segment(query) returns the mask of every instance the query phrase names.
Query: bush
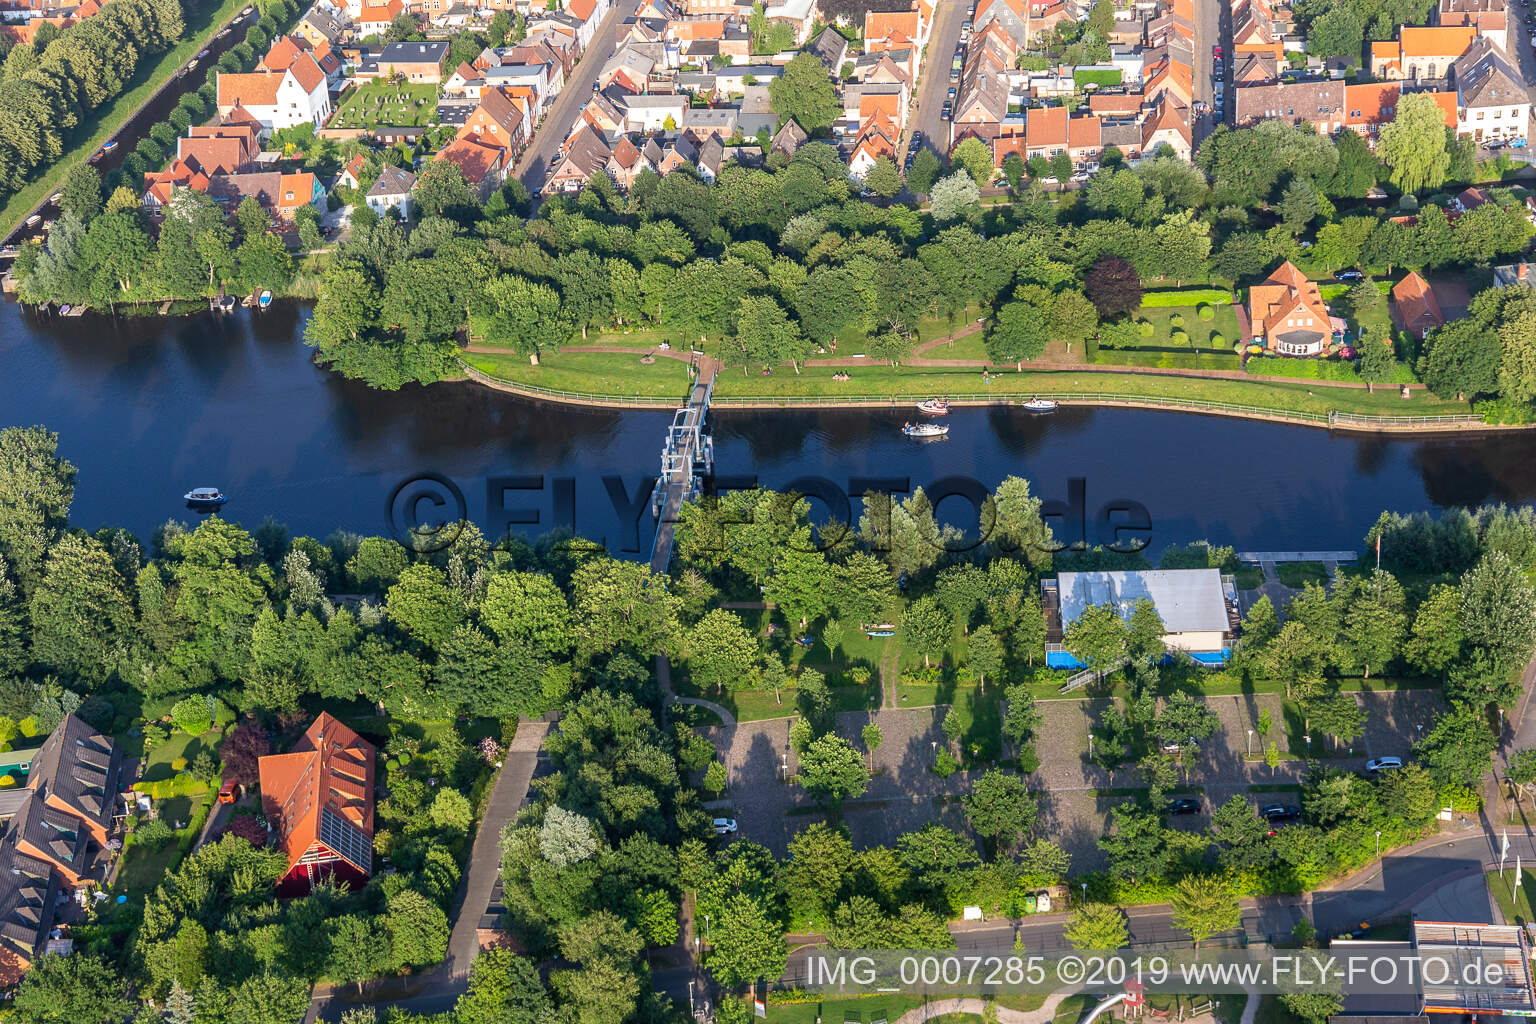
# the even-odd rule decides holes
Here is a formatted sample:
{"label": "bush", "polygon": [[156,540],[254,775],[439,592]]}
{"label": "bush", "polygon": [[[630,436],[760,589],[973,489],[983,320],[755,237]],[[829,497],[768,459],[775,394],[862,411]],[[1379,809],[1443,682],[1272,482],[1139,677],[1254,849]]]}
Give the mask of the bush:
{"label": "bush", "polygon": [[1170,340],[1173,345],[1181,347],[1189,345],[1189,336],[1185,330],[1174,330],[1170,336]]}
{"label": "bush", "polygon": [[171,710],[171,717],[176,726],[189,735],[200,735],[208,731],[212,724],[212,717],[209,698],[199,695],[192,695],[176,703]]}
{"label": "bush", "polygon": [[173,837],[175,832],[162,820],[156,819],[141,824],[132,834],[136,843],[157,850],[165,846]]}
{"label": "bush", "polygon": [[1226,343],[1224,336],[1219,332],[1212,332],[1209,336],[1207,344],[1213,348],[1224,347]]}
{"label": "bush", "polygon": [[171,764],[173,771],[178,773],[186,770],[189,761],[184,757],[177,757],[172,760]]}
{"label": "bush", "polygon": [[1185,319],[1182,313],[1175,313],[1170,316],[1169,321],[1171,327],[1177,329],[1185,326]]}
{"label": "bush", "polygon": [[1213,319],[1215,315],[1215,310],[1213,306],[1208,303],[1201,303],[1197,309],[1197,315],[1202,320],[1208,321]]}
{"label": "bush", "polygon": [[1525,425],[1536,421],[1536,406],[1517,402],[1501,398],[1474,402],[1473,411],[1482,417],[1484,422],[1492,424]]}
{"label": "bush", "polygon": [[1040,763],[1040,759],[1032,743],[1025,743],[1020,747],[1016,761],[1018,769],[1022,774],[1030,774],[1037,770]]}
{"label": "bush", "polygon": [[1137,329],[1141,336],[1146,337],[1151,337],[1155,331],[1154,325],[1148,320],[1143,319],[1137,321]]}
{"label": "bush", "polygon": [[961,767],[959,763],[946,749],[938,751],[932,770],[941,778],[948,778]]}
{"label": "bush", "polygon": [[0,788],[9,788],[15,786],[16,780],[13,776],[8,773],[0,776]]}
{"label": "bush", "polygon": [[1251,375],[1303,380],[1356,381],[1359,377],[1351,363],[1313,358],[1291,358],[1268,356],[1249,357],[1245,368]]}
{"label": "bush", "polygon": [[206,781],[198,779],[189,773],[183,772],[166,779],[151,781],[141,781],[134,784],[133,790],[144,794],[155,800],[163,800],[181,796],[192,796],[206,793],[209,787]]}
{"label": "bush", "polygon": [[1231,294],[1223,289],[1200,288],[1151,291],[1144,293],[1141,305],[1145,308],[1196,306],[1201,303],[1220,305],[1231,304]]}

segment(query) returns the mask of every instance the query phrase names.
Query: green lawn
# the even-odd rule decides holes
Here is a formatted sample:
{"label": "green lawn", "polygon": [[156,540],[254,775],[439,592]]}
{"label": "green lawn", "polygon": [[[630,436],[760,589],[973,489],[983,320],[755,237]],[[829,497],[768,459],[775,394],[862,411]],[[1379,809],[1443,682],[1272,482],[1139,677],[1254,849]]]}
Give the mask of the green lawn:
{"label": "green lawn", "polygon": [[[849,368],[851,381],[834,382],[830,368],[818,367],[797,375],[784,367],[769,377],[726,371],[717,380],[714,396],[724,404],[732,400],[776,401],[899,398],[917,398],[940,394],[956,397],[984,395],[1025,400],[1034,395],[1069,394],[1121,395],[1200,404],[1217,403],[1250,406],[1279,413],[1298,413],[1320,418],[1333,411],[1373,415],[1400,415],[1403,407],[1395,389],[1364,390],[1257,379],[1250,381],[1084,371],[1033,371],[997,373],[985,384],[978,370],[928,367],[892,367],[874,364]],[[1415,415],[1465,415],[1471,411],[1468,403],[1439,399],[1425,393],[1415,397]]]}
{"label": "green lawn", "polygon": [[1327,571],[1321,562],[1300,562],[1298,563],[1282,563],[1276,566],[1277,577],[1283,585],[1293,588],[1302,588],[1310,581],[1321,585],[1327,582]]}
{"label": "green lawn", "polygon": [[624,398],[660,398],[685,400],[689,385],[686,363],[660,357],[650,365],[642,364],[638,355],[626,354],[584,353],[560,353],[542,356],[539,366],[531,365],[527,357],[513,353],[465,353],[463,359],[471,367],[497,379],[559,391]]}
{"label": "green lawn", "polygon": [[1255,589],[1263,584],[1263,573],[1260,568],[1244,567],[1238,569],[1233,573],[1236,587],[1241,590]]}
{"label": "green lawn", "polygon": [[[246,4],[247,0],[224,0],[215,7],[188,7],[186,32],[181,42],[159,58],[142,61],[130,89],[97,109],[88,112],[61,155],[37,180],[12,195],[0,210],[0,226],[7,235],[18,227],[36,205],[60,187],[70,167],[84,160],[119,131],[123,124],[169,79],[211,40],[216,33]],[[201,84],[205,68],[188,75],[188,88]],[[130,150],[137,140],[122,140]]]}
{"label": "green lawn", "polygon": [[1536,883],[1536,870],[1524,868],[1520,871],[1521,883],[1518,888],[1513,887],[1514,866],[1511,862],[1503,872],[1491,871],[1486,873],[1488,888],[1501,910],[1506,921],[1512,923],[1536,922],[1536,917],[1530,901],[1531,886]]}
{"label": "green lawn", "polygon": [[395,83],[383,80],[374,80],[349,91],[329,123],[328,127],[353,128],[427,126],[434,118],[439,87],[432,84]]}
{"label": "green lawn", "polygon": [[154,782],[170,778],[177,773],[171,764],[175,759],[183,758],[190,764],[202,750],[217,750],[217,742],[222,738],[216,730],[194,737],[173,728],[171,735],[156,746],[147,759],[143,776],[143,781]]}
{"label": "green lawn", "polygon": [[957,744],[966,763],[995,761],[1001,754],[1000,731],[1002,687],[989,684],[984,694],[979,686],[948,683],[931,684],[902,681],[897,684],[900,707],[909,708],[937,705],[950,705],[958,725]]}
{"label": "green lawn", "polygon": [[[1239,339],[1239,327],[1236,313],[1230,304],[1211,307],[1214,315],[1210,320],[1200,319],[1198,307],[1164,307],[1144,308],[1136,315],[1153,325],[1153,335],[1139,339],[1138,347],[1214,350],[1230,354],[1234,343]],[[1188,337],[1182,345],[1174,343],[1172,336],[1173,330],[1183,330]],[[1213,346],[1210,340],[1212,334],[1220,334],[1223,341]],[[1182,325],[1174,326],[1174,317],[1182,317]]]}

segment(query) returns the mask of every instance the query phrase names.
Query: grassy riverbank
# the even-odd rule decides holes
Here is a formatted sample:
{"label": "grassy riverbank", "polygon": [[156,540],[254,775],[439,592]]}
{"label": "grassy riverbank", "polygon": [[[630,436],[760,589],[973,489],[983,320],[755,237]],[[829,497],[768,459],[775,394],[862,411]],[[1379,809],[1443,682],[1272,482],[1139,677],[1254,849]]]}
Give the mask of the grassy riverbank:
{"label": "grassy riverbank", "polygon": [[[68,170],[88,157],[116,134],[143,105],[203,48],[207,47],[217,32],[251,0],[224,0],[215,6],[210,1],[186,13],[187,30],[183,40],[169,51],[143,64],[135,76],[133,86],[106,104],[88,113],[59,158],[38,178],[12,195],[0,210],[0,228],[5,236],[15,231],[42,200],[61,187]],[[207,66],[202,65],[186,79],[189,89],[201,84]]]}
{"label": "grassy riverbank", "polygon": [[[797,374],[788,367],[776,368],[771,376],[727,368],[717,379],[715,395],[723,404],[750,401],[836,404],[841,401],[890,399],[902,402],[936,395],[993,396],[1008,400],[1055,394],[1104,394],[1201,405],[1224,404],[1321,418],[1332,412],[1379,416],[1464,415],[1472,411],[1467,403],[1440,399],[1422,391],[1406,402],[1392,386],[1370,391],[1264,379],[1238,380],[1091,371],[1003,371],[984,383],[979,371],[971,368],[862,366],[839,367],[853,376],[848,382],[832,380],[833,368],[812,364]],[[663,357],[646,366],[635,353],[567,352],[544,356],[537,367],[518,354],[465,353],[465,362],[480,372],[506,382],[590,396],[681,398],[689,383],[683,363]]]}

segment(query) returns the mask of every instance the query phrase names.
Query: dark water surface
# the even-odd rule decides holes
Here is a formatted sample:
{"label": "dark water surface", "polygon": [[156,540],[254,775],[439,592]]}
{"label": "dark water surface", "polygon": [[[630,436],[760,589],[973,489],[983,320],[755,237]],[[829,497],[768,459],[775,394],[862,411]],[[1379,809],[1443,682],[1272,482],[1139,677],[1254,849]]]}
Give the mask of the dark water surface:
{"label": "dark water surface", "polygon": [[[283,303],[266,312],[170,319],[40,318],[10,302],[0,305],[0,425],[43,423],[60,434],[62,453],[80,468],[73,520],[87,529],[114,523],[144,535],[169,518],[191,519],[179,496],[194,486],[218,486],[233,497],[225,515],[253,527],[270,514],[298,533],[393,532],[424,485],[408,484],[390,513],[390,498],[402,483],[428,472],[446,477],[463,493],[470,517],[495,536],[508,519],[495,505],[539,511],[539,524],[513,528],[541,533],[574,507],[577,528],[621,549],[625,536],[601,477],[617,473],[631,496],[655,475],[669,413],[579,409],[522,400],[463,382],[381,393],[313,367],[300,339],[305,309]],[[850,476],[902,476],[919,486],[950,475],[971,476],[989,488],[1008,473],[1026,476],[1042,496],[1067,499],[1070,478],[1084,478],[1088,521],[1107,500],[1128,499],[1144,504],[1154,524],[1153,547],[1201,538],[1251,549],[1354,548],[1382,508],[1409,510],[1536,499],[1536,433],[1416,440],[1330,433],[1324,430],[1168,412],[1076,409],[1045,416],[993,408],[957,412],[949,440],[924,443],[899,437],[904,411],[713,412],[718,474],[755,475],[765,486],[782,486],[801,476],[824,476],[846,489]],[[487,505],[487,480],[542,474],[544,491],[513,491]],[[964,522],[963,509],[946,501],[944,514]]]}

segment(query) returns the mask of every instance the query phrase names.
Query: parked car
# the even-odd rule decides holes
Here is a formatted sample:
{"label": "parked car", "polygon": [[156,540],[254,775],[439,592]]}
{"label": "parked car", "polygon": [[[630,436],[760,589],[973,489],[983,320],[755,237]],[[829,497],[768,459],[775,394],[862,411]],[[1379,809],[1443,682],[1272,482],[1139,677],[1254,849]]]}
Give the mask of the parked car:
{"label": "parked car", "polygon": [[1271,804],[1260,808],[1259,815],[1264,818],[1272,825],[1293,823],[1301,819],[1301,810],[1293,805]]}
{"label": "parked car", "polygon": [[1202,809],[1199,799],[1181,798],[1169,801],[1166,807],[1166,814],[1171,815],[1187,815],[1200,813]]}
{"label": "parked car", "polygon": [[948,121],[952,119],[952,104],[946,100],[941,110],[941,120]]}
{"label": "parked car", "polygon": [[1219,58],[1224,57],[1224,51],[1220,45],[1213,46],[1212,52],[1214,57]]}
{"label": "parked car", "polygon": [[218,801],[223,804],[233,804],[239,800],[243,790],[239,783],[229,779],[224,779],[218,794]]}
{"label": "parked car", "polygon": [[1368,760],[1366,764],[1366,771],[1373,774],[1402,768],[1405,762],[1400,758],[1392,755]]}
{"label": "parked car", "polygon": [[1360,281],[1364,279],[1364,275],[1359,269],[1345,269],[1338,271],[1335,275],[1335,280],[1341,282]]}
{"label": "parked car", "polygon": [[715,818],[712,822],[712,827],[717,835],[722,836],[736,833],[738,829],[738,824],[735,819],[723,818]]}
{"label": "parked car", "polygon": [[955,99],[957,91],[955,87],[949,87],[947,91],[947,98],[951,100]]}

